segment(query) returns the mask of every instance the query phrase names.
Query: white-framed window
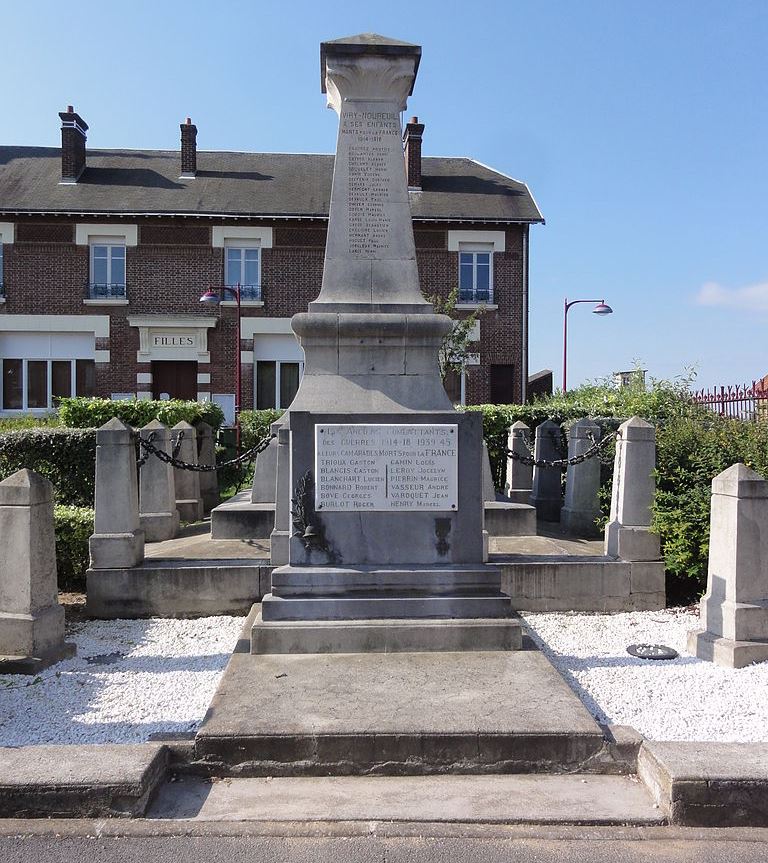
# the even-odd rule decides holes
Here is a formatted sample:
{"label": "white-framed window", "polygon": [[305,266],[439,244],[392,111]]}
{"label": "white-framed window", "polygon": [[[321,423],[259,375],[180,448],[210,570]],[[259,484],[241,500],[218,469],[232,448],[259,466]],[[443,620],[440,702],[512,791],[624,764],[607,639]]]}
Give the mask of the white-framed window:
{"label": "white-framed window", "polygon": [[26,411],[49,410],[56,408],[56,398],[76,395],[90,396],[95,394],[95,361],[91,359],[12,358],[6,357],[2,359],[2,411]]}
{"label": "white-framed window", "polygon": [[459,251],[459,303],[466,304],[493,304],[493,249],[491,245],[469,246],[462,244]]}
{"label": "white-framed window", "polygon": [[256,394],[255,399],[256,409],[268,409],[272,408],[285,409],[289,407],[296,394],[303,371],[304,363],[299,361],[267,360],[256,360],[255,365],[255,374]]}
{"label": "white-framed window", "polygon": [[261,250],[259,245],[243,244],[233,241],[231,246],[228,241],[225,247],[225,269],[224,284],[230,287],[239,286],[241,301],[261,301]]}
{"label": "white-framed window", "polygon": [[113,237],[91,237],[90,242],[90,273],[88,299],[126,299],[126,245],[124,239]]}

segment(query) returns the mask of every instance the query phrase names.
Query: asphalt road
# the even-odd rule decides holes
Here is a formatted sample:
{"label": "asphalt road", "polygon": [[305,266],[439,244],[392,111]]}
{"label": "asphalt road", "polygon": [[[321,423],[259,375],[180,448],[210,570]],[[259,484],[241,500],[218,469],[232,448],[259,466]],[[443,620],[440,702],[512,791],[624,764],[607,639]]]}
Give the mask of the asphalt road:
{"label": "asphalt road", "polygon": [[[8,824],[0,837],[0,859],[6,863],[140,863],[167,861],[175,863],[308,863],[447,863],[633,863],[652,861],[695,861],[699,863],[765,863],[768,859],[768,830],[692,831],[663,828],[647,831],[617,828],[556,830],[532,829],[474,828],[469,835],[359,835],[339,836],[199,835],[119,836],[113,837],[77,835],[74,823],[63,830],[70,835],[8,835]],[[413,827],[414,832],[429,832],[429,828]],[[248,833],[248,828],[241,824],[239,832]]]}

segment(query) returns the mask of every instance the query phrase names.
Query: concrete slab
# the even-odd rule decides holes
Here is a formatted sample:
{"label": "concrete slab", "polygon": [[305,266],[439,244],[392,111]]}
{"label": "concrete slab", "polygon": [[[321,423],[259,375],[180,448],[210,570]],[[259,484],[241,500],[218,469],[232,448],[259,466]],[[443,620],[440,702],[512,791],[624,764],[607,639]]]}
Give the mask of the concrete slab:
{"label": "concrete slab", "polygon": [[638,757],[638,773],[658,803],[668,814],[672,823],[689,826],[725,827],[742,826],[768,826],[768,743],[668,742],[644,741]]}
{"label": "concrete slab", "polygon": [[530,505],[514,502],[506,499],[501,501],[484,501],[484,526],[490,537],[524,536],[536,533],[536,509]]}
{"label": "concrete slab", "polygon": [[236,559],[258,559],[268,563],[270,556],[270,540],[248,539],[211,539],[210,520],[206,521],[183,528],[178,536],[173,539],[155,543],[148,543],[145,547],[145,559],[185,559],[189,560]]}
{"label": "concrete slab", "polygon": [[606,745],[600,728],[542,653],[525,650],[509,652],[459,653],[391,653],[253,656],[234,653],[195,742],[196,761],[216,775],[310,775],[559,772],[587,769],[603,753]]}
{"label": "concrete slab", "polygon": [[323,822],[356,821],[531,824],[638,825],[664,824],[664,816],[640,782],[626,776],[563,776],[515,775],[501,776],[358,777],[264,778],[229,779],[213,783],[190,778],[163,786],[146,816],[151,819],[180,819],[198,821]]}
{"label": "concrete slab", "polygon": [[35,746],[12,748],[0,748],[0,817],[104,817],[142,815],[153,792],[166,776],[169,757],[167,748],[161,744],[138,744],[134,745]]}

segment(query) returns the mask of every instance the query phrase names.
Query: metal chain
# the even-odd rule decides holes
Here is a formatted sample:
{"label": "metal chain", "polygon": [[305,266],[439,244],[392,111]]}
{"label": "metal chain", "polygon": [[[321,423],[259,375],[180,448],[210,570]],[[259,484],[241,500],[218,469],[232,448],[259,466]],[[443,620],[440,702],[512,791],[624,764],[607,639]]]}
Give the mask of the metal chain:
{"label": "metal chain", "polygon": [[597,442],[591,433],[588,434],[589,439],[593,442],[591,447],[575,457],[554,460],[538,459],[531,456],[522,455],[511,450],[507,449],[506,453],[508,457],[529,466],[548,468],[561,468],[582,463],[598,454],[601,448],[618,435],[614,432],[607,435]]}
{"label": "metal chain", "polygon": [[[150,453],[155,455],[162,461],[171,465],[175,468],[198,472],[208,472],[217,471],[223,468],[253,460],[267,447],[272,439],[276,437],[275,433],[271,433],[259,441],[255,446],[238,456],[220,464],[210,465],[193,464],[181,460],[177,457],[179,448],[178,443],[171,454],[154,446],[149,439],[138,437],[138,443],[145,453],[144,458],[139,461],[139,466],[144,463]],[[184,434],[181,430],[179,437]]]}
{"label": "metal chain", "polygon": [[[143,456],[137,460],[137,468],[140,469],[144,466],[149,456],[149,452],[145,451]],[[155,440],[156,432],[152,431],[146,440],[151,444]]]}

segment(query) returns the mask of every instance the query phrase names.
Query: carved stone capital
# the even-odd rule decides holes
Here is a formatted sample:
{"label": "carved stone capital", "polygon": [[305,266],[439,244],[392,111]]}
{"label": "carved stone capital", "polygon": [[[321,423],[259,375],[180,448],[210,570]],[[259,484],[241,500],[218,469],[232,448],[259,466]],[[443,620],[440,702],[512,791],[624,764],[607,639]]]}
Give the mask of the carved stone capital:
{"label": "carved stone capital", "polygon": [[346,101],[359,101],[393,103],[397,106],[397,111],[405,110],[408,95],[412,88],[416,72],[416,60],[414,56],[390,57],[371,55],[360,55],[356,56],[328,56],[326,64],[326,76],[325,83],[328,99],[328,105],[340,115],[342,103]]}

